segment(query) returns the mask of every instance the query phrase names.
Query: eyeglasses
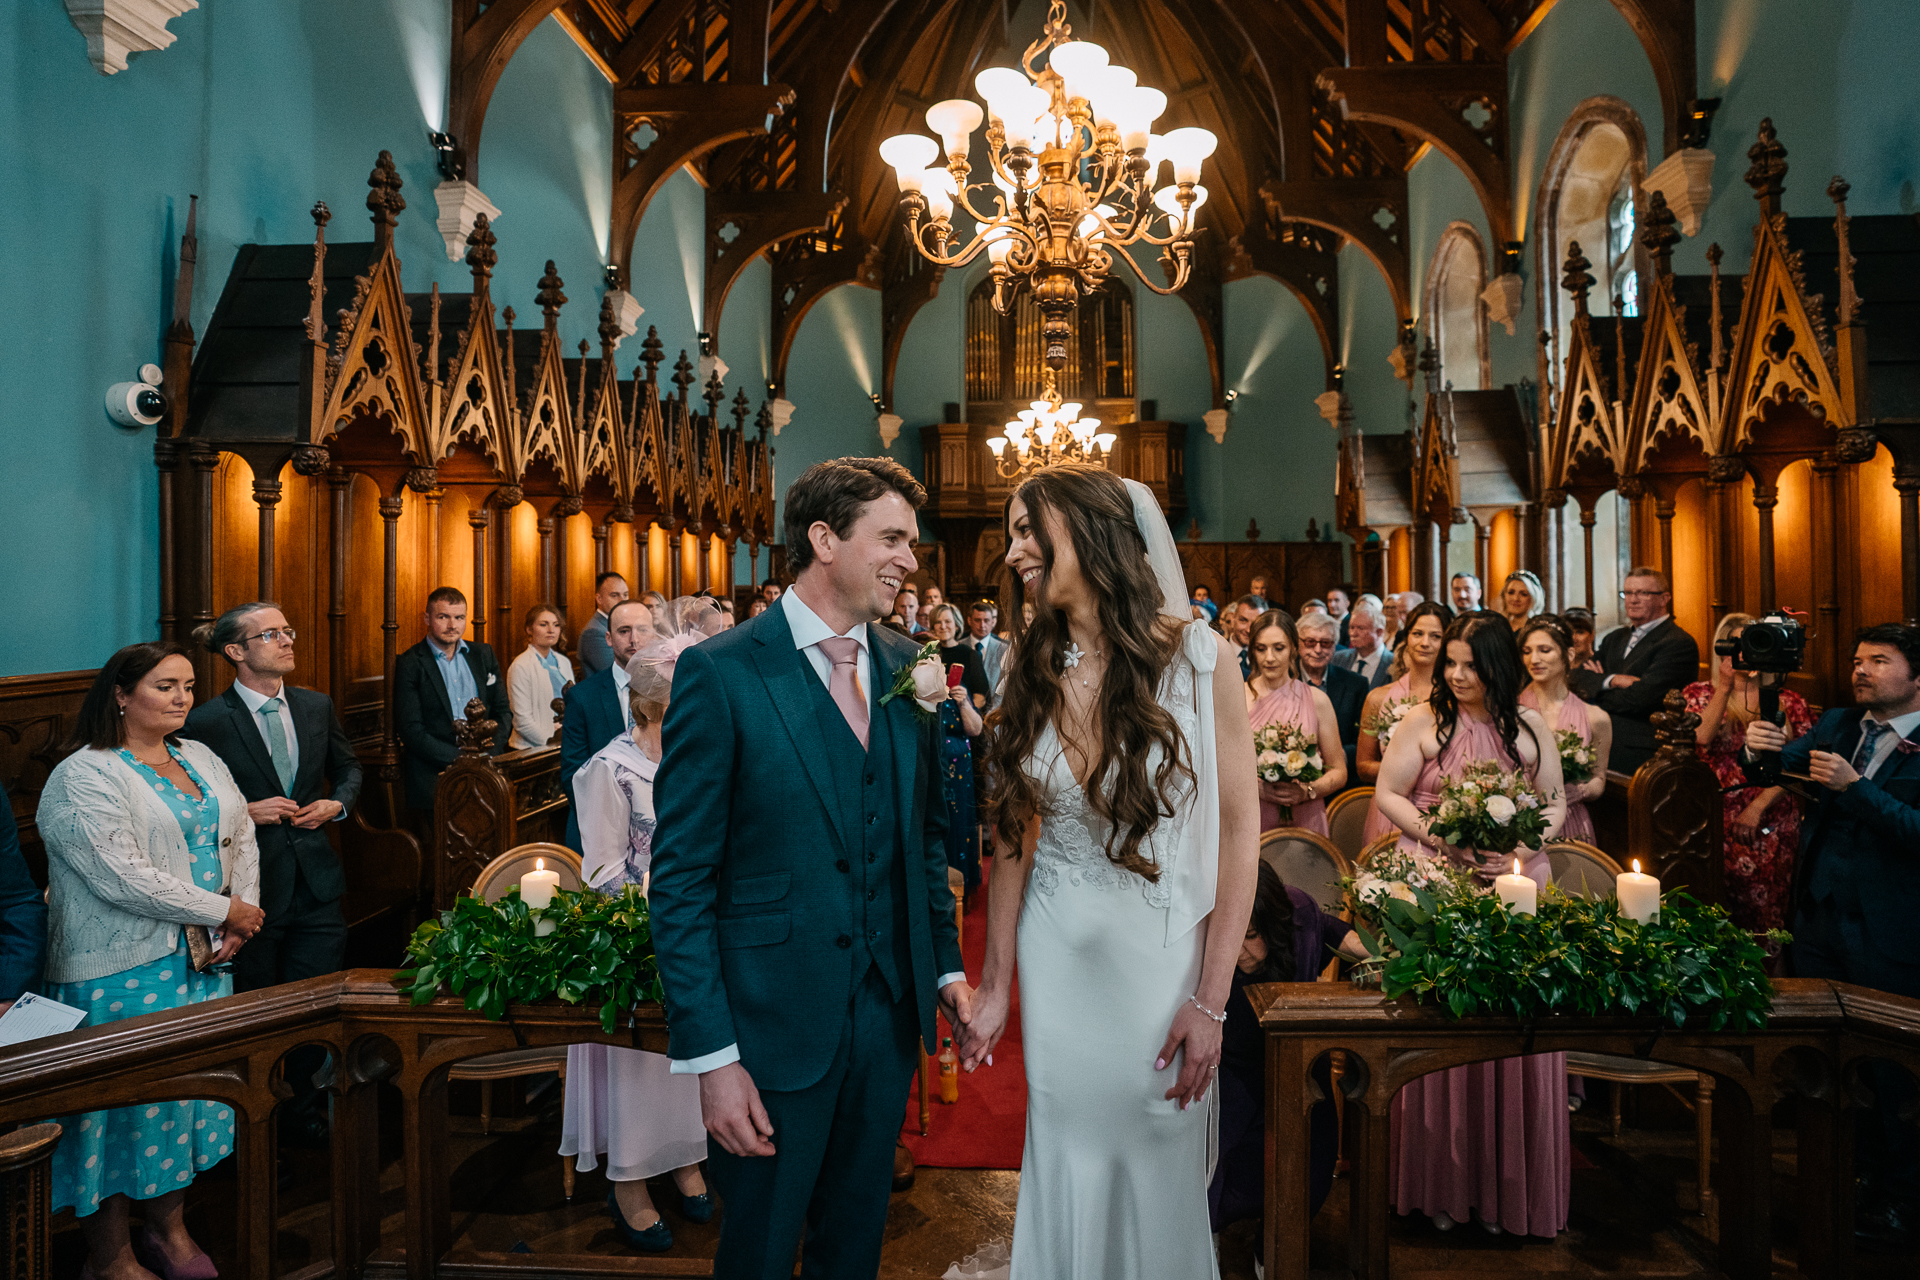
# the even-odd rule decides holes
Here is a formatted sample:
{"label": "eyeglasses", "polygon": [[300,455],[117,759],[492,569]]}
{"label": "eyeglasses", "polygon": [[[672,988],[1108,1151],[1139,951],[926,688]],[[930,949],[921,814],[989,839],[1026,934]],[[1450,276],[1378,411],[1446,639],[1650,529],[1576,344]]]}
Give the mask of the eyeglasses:
{"label": "eyeglasses", "polygon": [[1665,590],[1624,590],[1619,593],[1621,598],[1626,599],[1638,598],[1642,599],[1655,598],[1668,594]]}
{"label": "eyeglasses", "polygon": [[269,643],[276,643],[283,638],[290,643],[296,639],[296,630],[290,626],[282,628],[270,628],[252,636],[246,637],[240,642],[244,645],[255,640],[263,640]]}
{"label": "eyeglasses", "polygon": [[1327,639],[1309,639],[1303,637],[1300,641],[1300,648],[1305,649],[1331,649],[1335,647],[1334,641]]}

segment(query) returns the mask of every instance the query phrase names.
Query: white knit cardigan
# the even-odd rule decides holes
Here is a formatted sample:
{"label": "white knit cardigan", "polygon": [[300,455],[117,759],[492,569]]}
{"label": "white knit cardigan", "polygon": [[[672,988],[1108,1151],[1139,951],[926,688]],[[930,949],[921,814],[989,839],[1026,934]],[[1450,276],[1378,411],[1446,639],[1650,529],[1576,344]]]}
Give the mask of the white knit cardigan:
{"label": "white knit cardigan", "polygon": [[[178,818],[144,776],[112,750],[82,749],[53,769],[39,799],[35,818],[49,858],[49,942],[46,975],[48,982],[78,982],[96,979],[162,958],[176,949],[180,924],[219,925],[227,918],[229,898],[197,886]],[[219,804],[219,854],[232,896],[259,904],[259,851],[244,797],[224,763],[205,744],[183,739],[175,746],[212,791]]]}

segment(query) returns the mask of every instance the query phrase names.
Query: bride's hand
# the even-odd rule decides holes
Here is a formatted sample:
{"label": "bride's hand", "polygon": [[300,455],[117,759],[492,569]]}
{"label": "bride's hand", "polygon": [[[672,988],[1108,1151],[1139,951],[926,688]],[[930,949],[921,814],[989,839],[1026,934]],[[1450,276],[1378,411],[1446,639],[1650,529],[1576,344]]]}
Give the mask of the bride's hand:
{"label": "bride's hand", "polygon": [[1175,1084],[1162,1096],[1178,1102],[1182,1109],[1204,1098],[1214,1079],[1222,1054],[1223,1025],[1200,1011],[1190,999],[1176,1014],[1167,1038],[1156,1058],[1156,1070],[1164,1070],[1176,1060],[1176,1052],[1185,1049]]}
{"label": "bride's hand", "polygon": [[1006,1028],[1010,1010],[1010,995],[1008,991],[983,985],[973,992],[968,1020],[964,1026],[956,1029],[958,1051],[962,1068],[970,1072],[985,1064]]}

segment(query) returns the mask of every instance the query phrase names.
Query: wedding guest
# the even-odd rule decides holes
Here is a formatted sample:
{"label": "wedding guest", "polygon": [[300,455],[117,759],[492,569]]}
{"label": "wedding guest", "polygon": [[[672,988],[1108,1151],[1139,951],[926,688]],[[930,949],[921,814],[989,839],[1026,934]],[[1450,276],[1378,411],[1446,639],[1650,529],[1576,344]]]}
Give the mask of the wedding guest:
{"label": "wedding guest", "polygon": [[780,583],[775,578],[767,578],[760,586],[760,597],[766,604],[770,605],[779,599],[783,589]]}
{"label": "wedding guest", "polygon": [[[520,749],[552,745],[555,734],[553,704],[575,680],[572,666],[559,648],[563,637],[563,623],[557,608],[549,604],[537,604],[526,613],[524,628],[527,645],[510,665],[508,675],[509,694],[513,725],[510,747]],[[606,647],[606,618],[596,613],[598,647]],[[580,647],[583,665],[588,647],[584,633]],[[607,664],[611,665],[611,650],[607,650]]]}
{"label": "wedding guest", "polygon": [[639,600],[651,609],[660,609],[665,607],[669,601],[660,591],[649,589],[642,592]]}
{"label": "wedding guest", "polygon": [[[1920,845],[1920,628],[1886,623],[1858,631],[1852,669],[1853,707],[1827,710],[1811,730],[1794,739],[1777,725],[1755,717],[1746,725],[1745,764],[1753,777],[1753,752],[1780,752],[1783,771],[1810,779],[1814,797],[1811,821],[1803,824],[1793,884],[1789,970],[1794,976],[1852,983],[1909,998],[1920,998],[1920,965],[1912,951],[1912,925],[1920,909],[1920,882],[1912,875],[1913,850]],[[1920,1136],[1909,1119],[1915,1103],[1914,1078],[1889,1062],[1863,1063],[1863,1075],[1873,1098],[1873,1115],[1856,1126],[1855,1172],[1859,1184],[1855,1239],[1879,1248],[1911,1250],[1920,1195]]]}
{"label": "wedding guest", "polygon": [[1482,606],[1483,587],[1479,578],[1474,574],[1462,571],[1453,575],[1449,583],[1453,610],[1462,615],[1480,610]]}
{"label": "wedding guest", "polygon": [[4,788],[0,786],[0,1015],[22,994],[42,989],[47,951],[47,909],[43,894],[34,882],[19,844],[12,806]]}
{"label": "wedding guest", "polygon": [[928,623],[943,667],[962,666],[962,684],[950,687],[939,711],[942,732],[939,749],[948,817],[948,864],[961,870],[969,891],[980,883],[980,831],[972,743],[985,728],[981,713],[992,693],[980,652],[962,642],[964,634],[959,609],[944,603],[933,611]]}
{"label": "wedding guest", "polygon": [[720,616],[720,629],[728,629],[736,624],[736,613],[734,601],[730,598],[722,596],[714,598],[714,603]]}
{"label": "wedding guest", "polygon": [[1391,678],[1389,674],[1393,656],[1384,639],[1384,616],[1380,600],[1372,595],[1362,595],[1350,609],[1345,628],[1350,642],[1346,650],[1335,655],[1333,662],[1365,680],[1369,690],[1385,685]]}
{"label": "wedding guest", "polygon": [[1256,599],[1262,612],[1266,611],[1269,607],[1268,577],[1264,574],[1256,574],[1249,580],[1248,595]]}
{"label": "wedding guest", "polygon": [[923,623],[921,619],[918,593],[912,585],[904,585],[895,598],[894,612],[908,633],[913,634],[923,629]]}
{"label": "wedding guest", "polygon": [[[624,601],[615,605],[609,619],[608,640],[613,659],[612,666],[565,690],[561,737],[561,786],[572,801],[574,776],[594,754],[618,737],[632,730],[626,666],[639,647],[654,636],[654,616],[664,613],[667,607],[651,608],[642,601]],[[577,801],[569,806],[566,836],[568,847],[581,849]]]}
{"label": "wedding guest", "polygon": [[1300,679],[1300,640],[1292,617],[1283,610],[1270,610],[1260,614],[1250,627],[1253,674],[1246,684],[1249,719],[1254,731],[1275,723],[1293,726],[1319,746],[1324,773],[1319,779],[1303,782],[1260,782],[1261,830],[1296,827],[1328,835],[1324,798],[1340,791],[1347,781],[1347,759],[1340,737],[1340,726],[1327,692]]}
{"label": "wedding guest", "polygon": [[1424,602],[1424,597],[1418,592],[1406,591],[1390,594],[1384,599],[1383,610],[1386,626],[1385,644],[1397,651],[1404,637],[1405,620],[1408,613],[1420,603]]}
{"label": "wedding guest", "polygon": [[[1296,616],[1297,620],[1317,614],[1330,616],[1326,601],[1316,598],[1305,602]],[[1338,634],[1338,625],[1336,621],[1335,627],[1336,643]]]}
{"label": "wedding guest", "polygon": [[1219,609],[1211,597],[1210,587],[1204,583],[1193,585],[1191,592],[1191,604],[1200,612],[1195,614],[1196,618],[1203,616],[1211,622],[1218,621]]}
{"label": "wedding guest", "polygon": [[[1417,603],[1407,614],[1401,647],[1389,669],[1392,681],[1369,692],[1362,713],[1356,751],[1356,773],[1360,783],[1377,786],[1381,759],[1393,733],[1384,729],[1388,717],[1402,718],[1415,707],[1427,705],[1432,696],[1436,666],[1444,645],[1444,634],[1452,619],[1451,609],[1438,601]],[[1392,823],[1379,811],[1377,790],[1370,800],[1362,837],[1368,846],[1394,827]],[[1383,742],[1380,733],[1366,729],[1371,724],[1386,734]]]}
{"label": "wedding guest", "polygon": [[1612,716],[1614,731],[1613,768],[1631,774],[1652,755],[1656,745],[1649,716],[1661,708],[1666,693],[1692,682],[1699,669],[1699,646],[1670,616],[1671,589],[1665,573],[1651,567],[1637,567],[1629,570],[1622,596],[1628,625],[1614,630],[1600,642],[1597,657],[1601,671],[1575,670],[1569,678],[1575,693]]}
{"label": "wedding guest", "polygon": [[1243,681],[1253,676],[1253,661],[1249,648],[1254,620],[1268,610],[1259,597],[1249,594],[1236,599],[1221,616],[1222,633],[1236,647]]}
{"label": "wedding guest", "polygon": [[406,803],[414,811],[416,824],[424,823],[430,832],[437,777],[459,757],[454,724],[467,718],[467,704],[476,697],[486,705],[487,718],[495,722],[495,752],[505,750],[512,726],[507,692],[494,651],[483,642],[465,640],[468,601],[459,589],[444,585],[429,594],[425,613],[426,637],[397,657],[394,674],[394,712],[396,732],[402,746]]}
{"label": "wedding guest", "polygon": [[1517,637],[1523,631],[1529,620],[1544,613],[1547,595],[1538,576],[1530,570],[1521,569],[1509,574],[1503,586],[1501,598],[1502,612]]}
{"label": "wedding guest", "polygon": [[[659,1054],[612,1045],[569,1045],[560,1154],[586,1173],[606,1157],[610,1207],[618,1233],[632,1249],[661,1253],[673,1247],[673,1233],[649,1195],[647,1179],[671,1171],[682,1217],[695,1224],[710,1222],[715,1208],[699,1166],[707,1148],[697,1077],[671,1074],[669,1059]],[[655,823],[654,778],[662,752],[661,726],[670,698],[675,663],[683,650],[724,628],[714,602],[691,596],[661,609],[644,644],[623,665],[631,732],[616,734],[572,778],[579,811],[583,882],[602,893],[619,894],[627,884],[648,886]]]}
{"label": "wedding guest", "polygon": [[[1425,1075],[1405,1085],[1392,1103],[1391,1199],[1398,1213],[1423,1212],[1443,1231],[1476,1215],[1485,1229],[1552,1237],[1567,1226],[1571,1176],[1565,1053],[1550,1053],[1478,1063]],[[1523,677],[1511,630],[1502,619],[1471,617],[1457,619],[1447,628],[1440,675],[1429,705],[1412,709],[1394,734],[1381,766],[1376,793],[1381,811],[1401,830],[1401,850],[1439,853],[1489,879],[1512,864],[1507,857],[1454,848],[1430,832],[1424,811],[1437,805],[1443,784],[1473,762],[1526,772],[1543,799],[1547,840],[1558,834],[1565,817],[1560,759],[1540,714],[1518,703]],[[1523,872],[1544,888],[1552,873],[1546,854],[1537,850],[1521,855]]]}
{"label": "wedding guest", "polygon": [[1559,619],[1544,614],[1528,621],[1518,634],[1522,662],[1532,682],[1520,693],[1519,703],[1536,711],[1552,733],[1574,732],[1589,751],[1592,776],[1584,782],[1565,781],[1567,813],[1560,835],[1593,844],[1596,833],[1587,806],[1605,794],[1607,765],[1612,739],[1611,721],[1606,712],[1590,706],[1568,687],[1571,637]]}
{"label": "wedding guest", "polygon": [[930,583],[922,594],[921,603],[921,617],[924,624],[931,630],[931,619],[935,611],[946,603],[943,590],[938,586]]}
{"label": "wedding guest", "polygon": [[1595,640],[1595,621],[1592,612],[1583,607],[1573,606],[1562,611],[1559,617],[1568,630],[1573,642],[1569,660],[1570,670],[1600,670],[1594,655]]}
{"label": "wedding guest", "polygon": [[[1760,682],[1755,672],[1734,668],[1732,657],[1714,654],[1710,680],[1691,683],[1684,690],[1688,709],[1701,717],[1695,734],[1698,751],[1720,780],[1723,811],[1723,874],[1730,914],[1738,925],[1755,932],[1787,928],[1796,851],[1801,831],[1800,805],[1778,785],[1750,785],[1742,766],[1749,727],[1759,713]],[[1789,739],[1799,739],[1811,731],[1814,722],[1804,697],[1789,688],[1780,689],[1780,707]],[[1745,613],[1728,613],[1717,626],[1712,641],[1737,638],[1754,619]]]}
{"label": "wedding guest", "polygon": [[748,616],[749,620],[758,616],[766,611],[770,603],[764,598],[755,597],[750,604],[748,610]]}
{"label": "wedding guest", "polygon": [[[1299,675],[1310,685],[1323,691],[1331,703],[1346,760],[1354,760],[1361,714],[1367,695],[1367,686],[1364,679],[1332,663],[1336,653],[1337,623],[1324,611],[1298,617],[1295,623],[1300,659]],[[1321,795],[1329,794],[1324,787]]]}
{"label": "wedding guest", "polygon": [[969,634],[961,641],[978,651],[990,691],[986,710],[990,710],[998,704],[1001,691],[1003,665],[1010,646],[1008,642],[995,634],[998,617],[997,607],[990,601],[980,600],[972,605],[968,614]]}
{"label": "wedding guest", "polygon": [[[35,814],[48,856],[50,927],[46,994],[88,1012],[84,1025],[95,1026],[231,996],[234,982],[226,966],[261,928],[259,852],[244,796],[217,754],[203,743],[178,738],[193,705],[194,669],[181,645],[147,642],[122,648],[102,668],[80,707],[68,758],[51,770]],[[233,1109],[220,1102],[188,1100],[145,1104],[59,1118],[65,1134],[52,1155],[52,1209],[71,1207],[80,1219],[88,1253],[84,1274],[213,1277],[217,1272],[183,1223],[184,1193],[193,1179],[229,1154],[236,1140]],[[144,1226],[130,1236],[129,1210],[141,1200]]]}
{"label": "wedding guest", "polygon": [[[607,639],[608,620],[613,606],[629,598],[629,588],[624,576],[616,572],[609,571],[598,574],[595,581],[595,614],[579,636],[578,655],[582,671],[588,676],[608,668],[614,662]],[[545,738],[536,743],[515,743],[515,745],[545,745]],[[556,610],[556,624],[560,618]]]}
{"label": "wedding guest", "polygon": [[1352,604],[1359,593],[1357,587],[1350,583],[1340,583],[1329,589],[1325,595],[1326,610],[1339,624],[1338,644],[1342,647],[1350,647],[1349,630],[1349,620]]}

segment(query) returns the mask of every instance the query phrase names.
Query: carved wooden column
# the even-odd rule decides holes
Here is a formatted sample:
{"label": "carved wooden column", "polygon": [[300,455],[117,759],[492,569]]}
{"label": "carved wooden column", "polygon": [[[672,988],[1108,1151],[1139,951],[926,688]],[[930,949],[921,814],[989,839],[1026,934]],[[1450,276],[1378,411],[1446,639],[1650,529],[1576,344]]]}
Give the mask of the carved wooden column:
{"label": "carved wooden column", "polygon": [[426,491],[421,495],[424,500],[428,550],[427,562],[432,589],[444,584],[441,540],[440,509],[445,495],[443,489],[435,487]]}
{"label": "carved wooden column", "polygon": [[1813,481],[1810,498],[1812,602],[1812,668],[1828,692],[1826,700],[1831,706],[1837,694],[1850,689],[1850,671],[1840,669],[1840,611],[1837,590],[1838,567],[1835,543],[1835,528],[1839,511],[1836,495],[1837,458],[1830,452],[1813,460],[1811,467]]}
{"label": "carved wooden column", "polygon": [[1431,600],[1440,598],[1436,595],[1434,555],[1436,542],[1432,521],[1422,520],[1415,523],[1409,531],[1412,539],[1411,558],[1412,589]]}
{"label": "carved wooden column", "polygon": [[611,517],[608,520],[594,524],[592,531],[595,548],[594,560],[596,577],[610,570],[610,561],[609,540]]}
{"label": "carved wooden column", "polygon": [[1733,609],[1737,577],[1734,566],[1734,550],[1739,544],[1739,517],[1736,495],[1746,472],[1739,458],[1731,455],[1714,455],[1708,459],[1707,510],[1710,603],[1715,621]]}
{"label": "carved wooden column", "polygon": [[1596,596],[1594,574],[1594,531],[1596,520],[1594,505],[1583,497],[1580,501],[1580,521],[1582,529],[1585,576],[1585,606],[1590,613],[1596,611]]}
{"label": "carved wooden column", "polygon": [[383,561],[383,738],[381,760],[381,777],[393,788],[400,781],[399,748],[394,717],[394,680],[397,655],[398,609],[397,589],[398,523],[405,506],[401,492],[380,498],[379,510],[384,526]]}
{"label": "carved wooden column", "polygon": [[164,641],[178,641],[178,620],[176,614],[176,543],[174,522],[176,517],[175,486],[179,468],[179,442],[173,437],[159,436],[155,438],[154,452],[158,478],[159,590],[160,601],[159,636]]}
{"label": "carved wooden column", "polygon": [[697,591],[710,591],[712,575],[712,535],[705,531],[704,524],[696,534],[694,543],[697,587]]}
{"label": "carved wooden column", "polygon": [[258,509],[258,591],[256,599],[266,601],[275,600],[275,540],[277,507],[283,497],[283,484],[277,477],[262,478],[256,474],[253,484],[252,495]]}
{"label": "carved wooden column", "polygon": [[761,579],[757,564],[760,545],[756,539],[749,539],[750,578],[749,585],[756,595],[759,591]]}
{"label": "carved wooden column", "polygon": [[569,616],[568,583],[569,541],[567,535],[567,525],[570,518],[582,512],[585,506],[578,495],[568,494],[554,508],[555,543],[552,594],[549,598],[558,610],[564,623]]}
{"label": "carved wooden column", "polygon": [[651,577],[650,532],[654,523],[650,520],[636,520],[633,525],[636,554],[636,581],[632,585],[638,588],[637,595],[654,589]]}
{"label": "carved wooden column", "polygon": [[538,562],[539,568],[539,598],[544,601],[552,602],[554,598],[554,535],[556,524],[553,507],[549,507],[547,514],[538,517],[536,524],[539,540]]}
{"label": "carved wooden column", "polygon": [[51,1216],[51,1157],[63,1131],[56,1123],[41,1123],[0,1135],[0,1213],[4,1213],[4,1247],[9,1276],[16,1280],[49,1280],[52,1276],[48,1222]]}
{"label": "carved wooden column", "polygon": [[1908,622],[1920,625],[1920,458],[1914,464],[1896,470],[1894,480],[1901,516],[1903,611]]}
{"label": "carved wooden column", "polygon": [[487,627],[487,534],[490,524],[490,510],[484,501],[469,510],[469,525],[472,532],[472,557],[473,561],[472,582],[473,596],[471,614],[475,640],[485,643]]}
{"label": "carved wooden column", "polygon": [[1539,516],[1543,538],[1543,573],[1548,593],[1547,609],[1560,614],[1566,607],[1565,574],[1565,553],[1562,517],[1567,496],[1564,491],[1549,489],[1539,510]]}
{"label": "carved wooden column", "polygon": [[1436,593],[1430,598],[1445,599],[1450,587],[1450,557],[1451,523],[1439,521],[1436,525],[1437,532],[1434,580]]}
{"label": "carved wooden column", "polygon": [[678,598],[681,594],[682,577],[681,544],[683,521],[676,518],[668,522],[668,587],[664,593],[671,599]]}
{"label": "carved wooden column", "polygon": [[344,711],[349,679],[348,646],[346,633],[348,568],[350,561],[352,472],[334,466],[327,473],[330,500],[329,521],[329,605],[328,609],[329,693],[338,708]]}
{"label": "carved wooden column", "polygon": [[[1628,502],[1628,541],[1631,565],[1644,565],[1654,558],[1653,553],[1647,546],[1644,515],[1648,486],[1640,476],[1629,476],[1618,479],[1617,493]],[[1671,572],[1663,566],[1663,572]]]}
{"label": "carved wooden column", "polygon": [[1756,613],[1765,613],[1777,608],[1775,573],[1773,514],[1778,502],[1777,472],[1766,476],[1754,475],[1753,500],[1758,520],[1757,551],[1758,559],[1759,598],[1756,604]]}
{"label": "carved wooden column", "polygon": [[1676,500],[1665,492],[1656,492],[1654,509],[1658,525],[1659,563],[1661,570],[1671,580],[1674,570],[1672,526],[1676,508]]}
{"label": "carved wooden column", "polygon": [[1490,546],[1491,534],[1490,521],[1477,516],[1470,517],[1475,533],[1475,573],[1482,583],[1487,595],[1491,597],[1493,593],[1490,578]]}
{"label": "carved wooden column", "polygon": [[[220,458],[219,451],[209,443],[195,442],[190,448],[189,458],[192,470],[186,523],[191,532],[185,558],[189,571],[181,585],[187,615],[180,625],[182,636],[190,636],[198,627],[214,620],[213,482]],[[193,661],[197,677],[196,702],[204,702],[211,696],[213,685],[213,657],[195,645]]]}
{"label": "carved wooden column", "polygon": [[496,637],[511,636],[512,582],[513,566],[512,543],[513,521],[509,512],[524,501],[524,491],[517,485],[506,485],[495,491],[488,500],[498,514],[495,520],[497,527],[497,552],[494,559],[497,626],[495,630]]}

